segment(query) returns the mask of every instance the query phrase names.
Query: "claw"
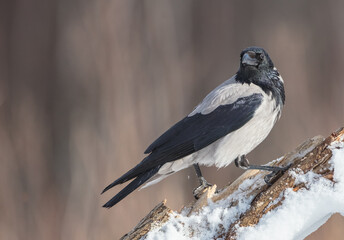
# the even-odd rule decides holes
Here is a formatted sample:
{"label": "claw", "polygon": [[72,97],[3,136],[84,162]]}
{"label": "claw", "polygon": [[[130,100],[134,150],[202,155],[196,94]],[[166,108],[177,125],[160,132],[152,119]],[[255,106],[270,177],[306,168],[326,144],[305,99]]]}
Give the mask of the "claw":
{"label": "claw", "polygon": [[288,165],[284,167],[280,167],[274,171],[273,171],[269,174],[267,174],[264,178],[265,183],[270,186],[275,182],[277,181],[277,179],[281,177],[284,173],[285,172],[290,168],[292,164],[288,164]]}
{"label": "claw", "polygon": [[268,173],[265,177],[264,175],[264,180],[267,185],[271,186],[274,182],[273,180],[272,182],[273,178],[277,175],[275,174],[277,173],[273,172],[269,174]]}
{"label": "claw", "polygon": [[200,182],[200,186],[199,186],[193,190],[193,194],[196,200],[198,200],[201,196],[206,190],[208,188],[214,185],[209,183],[208,183],[204,177],[201,177],[199,178]]}

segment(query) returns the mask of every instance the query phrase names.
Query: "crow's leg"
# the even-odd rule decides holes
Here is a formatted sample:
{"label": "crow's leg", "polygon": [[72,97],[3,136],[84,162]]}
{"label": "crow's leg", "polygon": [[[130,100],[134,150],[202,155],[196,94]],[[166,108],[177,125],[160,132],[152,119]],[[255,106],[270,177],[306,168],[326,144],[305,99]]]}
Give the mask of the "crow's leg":
{"label": "crow's leg", "polygon": [[270,166],[250,165],[246,155],[243,155],[235,159],[235,165],[245,170],[250,170],[255,169],[260,170],[271,171],[271,173],[265,176],[264,179],[267,184],[271,185],[274,182],[272,182],[277,176],[282,174],[287,170],[288,170],[291,165],[291,164],[284,167]]}
{"label": "crow's leg", "polygon": [[193,164],[193,165],[195,169],[198,180],[199,180],[200,186],[198,187],[193,190],[193,194],[196,199],[199,199],[200,195],[204,192],[205,189],[212,186],[212,184],[208,183],[204,177],[203,176],[200,169],[199,165],[196,163],[197,164]]}

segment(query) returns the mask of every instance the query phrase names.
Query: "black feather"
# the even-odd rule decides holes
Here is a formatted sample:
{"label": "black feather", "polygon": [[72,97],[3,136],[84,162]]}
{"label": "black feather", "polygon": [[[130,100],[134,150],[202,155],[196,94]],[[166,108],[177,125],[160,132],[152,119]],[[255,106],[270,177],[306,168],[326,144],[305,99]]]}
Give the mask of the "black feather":
{"label": "black feather", "polygon": [[141,173],[144,171],[140,171],[141,166],[149,156],[148,156],[136,166],[123,175],[112,183],[107,186],[101,193],[102,194],[110,189],[115,186],[119,184],[121,184],[126,182],[136,177]]}
{"label": "black feather", "polygon": [[[186,156],[207,146],[213,142],[233,131],[237,130],[250,120],[261,103],[263,98],[262,94],[257,93],[249,96],[240,98],[235,103],[220,106],[210,113],[204,114],[199,113],[185,118],[173,126],[168,130],[149,146],[145,152],[146,153],[152,152],[152,155],[156,155],[159,153],[173,152],[175,154],[179,154]],[[178,151],[182,150],[186,151],[191,148],[193,148],[194,152],[181,153]]]}
{"label": "black feather", "polygon": [[105,204],[102,206],[105,208],[110,208],[119,202],[133,191],[143,184],[154,175],[157,173],[160,168],[160,166],[156,166],[158,167],[153,168],[146,172],[139,175],[129,184],[116,195],[110,200]]}
{"label": "black feather", "polygon": [[148,149],[152,149],[152,153],[135,167],[125,174],[119,179],[115,181],[119,183],[125,179],[126,181],[148,170],[157,166],[161,166],[168,162],[177,160],[187,156],[201,149],[206,147],[217,140],[238,129],[244,125],[253,117],[256,110],[260,105],[263,98],[262,94],[253,94],[246,97],[240,98],[234,103],[220,106],[210,113],[204,115],[200,113],[183,119],[167,131],[152,144]]}

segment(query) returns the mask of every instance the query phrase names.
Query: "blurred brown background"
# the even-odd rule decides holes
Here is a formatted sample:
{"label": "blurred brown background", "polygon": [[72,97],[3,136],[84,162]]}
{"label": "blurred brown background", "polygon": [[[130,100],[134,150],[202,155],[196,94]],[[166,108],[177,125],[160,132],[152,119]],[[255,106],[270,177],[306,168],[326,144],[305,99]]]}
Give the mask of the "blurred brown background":
{"label": "blurred brown background", "polygon": [[[144,1],[82,0],[0,0],[0,220],[0,239],[116,239],[128,231],[150,210],[164,198],[168,198],[168,205],[176,209],[192,200],[192,189],[197,186],[193,169],[184,170],[150,188],[135,192],[110,210],[100,208],[104,203],[122,188],[118,187],[100,197],[101,190],[109,183],[139,162],[146,147],[167,128],[190,112],[206,94],[237,71],[241,49],[253,45],[262,46],[267,50],[285,80],[287,100],[282,117],[264,143],[248,156],[255,163],[265,163],[291,150],[308,137],[320,134],[327,135],[344,124],[344,79],[342,75],[344,64],[344,1],[220,1],[150,0]],[[341,239],[344,234],[344,220],[339,214],[307,239]],[[224,169],[202,168],[206,179],[222,187],[243,172],[231,165]]]}

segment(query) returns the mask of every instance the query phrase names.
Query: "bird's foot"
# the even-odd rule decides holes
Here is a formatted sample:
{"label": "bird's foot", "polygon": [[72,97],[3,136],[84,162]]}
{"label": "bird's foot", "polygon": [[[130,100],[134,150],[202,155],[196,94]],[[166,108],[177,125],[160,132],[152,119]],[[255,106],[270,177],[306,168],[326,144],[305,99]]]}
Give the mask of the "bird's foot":
{"label": "bird's foot", "polygon": [[250,164],[246,156],[244,155],[235,159],[235,164],[236,166],[246,170],[252,169],[269,171],[272,172],[264,177],[264,181],[269,185],[271,185],[280,177],[284,174],[284,172],[288,170],[292,164],[290,164],[284,167],[272,166],[266,166],[254,165],[250,165]]}
{"label": "bird's foot", "polygon": [[200,185],[201,186],[199,186],[193,190],[193,194],[196,200],[198,200],[201,196],[204,192],[205,193],[208,188],[213,186],[213,184],[208,183],[204,177],[199,177]]}
{"label": "bird's foot", "polygon": [[276,169],[269,174],[264,177],[264,180],[266,184],[270,186],[274,183],[290,168],[292,164],[288,164],[287,166],[283,167],[273,167]]}

